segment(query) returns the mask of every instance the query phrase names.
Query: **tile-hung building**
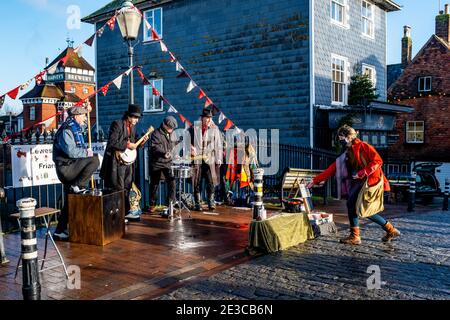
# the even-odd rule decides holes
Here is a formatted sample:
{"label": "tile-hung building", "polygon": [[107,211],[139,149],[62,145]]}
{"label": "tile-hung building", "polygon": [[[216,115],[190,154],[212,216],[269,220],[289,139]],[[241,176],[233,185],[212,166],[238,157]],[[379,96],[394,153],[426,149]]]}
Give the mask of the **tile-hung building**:
{"label": "tile-hung building", "polygon": [[[449,4],[445,4],[445,10],[438,14],[435,19],[435,32],[421,48],[414,58],[411,54],[412,40],[410,27],[405,26],[404,36],[402,40],[402,64],[388,66],[393,75],[400,68],[400,75],[393,82],[388,91],[389,99],[398,104],[412,105],[415,109],[409,114],[399,115],[396,122],[398,141],[390,149],[390,157],[398,161],[410,163],[435,161],[446,163],[438,169],[449,178],[450,176],[450,128],[448,117],[450,110],[450,20]],[[441,184],[445,180],[442,175]]]}
{"label": "tile-hung building", "polygon": [[[316,114],[320,105],[339,108],[347,104],[348,85],[355,68],[359,68],[370,75],[382,100],[386,98],[386,17],[389,12],[399,10],[399,6],[391,0],[207,0],[155,0],[151,1],[133,0],[134,4],[138,7],[196,82],[225,114],[241,129],[280,128],[280,139],[282,143],[301,145],[314,145],[318,140],[314,136],[323,129],[314,130]],[[161,52],[159,43],[152,40],[151,35],[141,26],[140,41],[135,48],[135,60],[146,75],[152,75],[155,86],[169,99],[173,106],[191,121],[197,120],[205,103],[198,98],[198,92],[186,93],[188,79],[176,79],[177,73],[166,52]],[[98,87],[104,85],[121,73],[128,64],[127,50],[118,28],[113,31],[107,30],[96,42],[97,80]],[[107,96],[98,96],[100,126],[104,130],[125,111],[128,100],[128,89],[125,80],[121,90],[111,87]],[[141,124],[142,128],[152,125],[158,126],[168,108],[151,94],[151,87],[142,85],[135,73],[135,100],[143,106],[145,115]],[[97,30],[102,27],[124,1],[116,0],[82,20],[94,24]]]}

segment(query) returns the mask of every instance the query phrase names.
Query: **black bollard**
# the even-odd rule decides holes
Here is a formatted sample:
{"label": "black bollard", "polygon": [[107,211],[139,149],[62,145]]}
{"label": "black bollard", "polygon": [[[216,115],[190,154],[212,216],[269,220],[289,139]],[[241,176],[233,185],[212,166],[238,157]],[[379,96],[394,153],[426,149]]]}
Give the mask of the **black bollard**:
{"label": "black bollard", "polygon": [[24,300],[41,300],[41,288],[39,279],[38,262],[38,255],[36,233],[35,214],[36,200],[31,198],[19,200],[17,203],[20,213],[22,253],[21,252],[23,281],[22,290]]}
{"label": "black bollard", "polygon": [[254,191],[255,195],[254,204],[253,215],[253,219],[257,220],[261,220],[265,219],[264,215],[263,200],[263,182],[264,170],[262,169],[256,169],[254,172]]}
{"label": "black bollard", "polygon": [[408,206],[407,211],[410,212],[414,212],[415,208],[415,202],[416,184],[416,174],[414,171],[412,174],[412,177],[410,181],[409,191]]}
{"label": "black bollard", "polygon": [[450,184],[450,178],[445,178],[445,187],[444,192],[443,209],[441,210],[445,211],[448,211],[449,196]]}
{"label": "black bollard", "polygon": [[[9,261],[6,256],[3,239],[3,234],[1,218],[1,212],[0,214],[0,264],[5,264],[9,262]],[[0,204],[2,208],[2,212],[3,210],[3,199],[5,199],[5,193],[3,188],[0,188]]]}

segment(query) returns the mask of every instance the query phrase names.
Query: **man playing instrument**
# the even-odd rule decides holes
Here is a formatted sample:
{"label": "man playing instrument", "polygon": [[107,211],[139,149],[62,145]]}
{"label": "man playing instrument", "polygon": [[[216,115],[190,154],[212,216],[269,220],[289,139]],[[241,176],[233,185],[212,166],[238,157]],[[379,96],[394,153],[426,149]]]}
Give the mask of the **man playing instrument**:
{"label": "man playing instrument", "polygon": [[[109,130],[109,137],[101,169],[100,176],[104,181],[106,189],[118,191],[125,190],[125,210],[126,214],[125,218],[131,221],[140,221],[140,215],[130,214],[130,206],[129,195],[132,188],[134,177],[134,165],[123,163],[117,155],[117,152],[123,152],[128,149],[135,150],[140,146],[136,142],[136,126],[142,115],[140,106],[134,104],[130,104],[128,109],[121,120],[117,120],[112,123]],[[149,139],[145,137],[141,146]]]}
{"label": "man playing instrument", "polygon": [[55,136],[53,147],[53,162],[54,160],[57,175],[64,187],[64,203],[55,233],[55,239],[62,240],[68,239],[69,235],[67,230],[68,222],[68,194],[71,193],[81,194],[86,192],[85,188],[94,172],[99,168],[99,161],[98,156],[93,154],[92,150],[86,144],[84,138],[84,134],[86,127],[87,116],[88,110],[84,107],[74,107],[69,112],[70,116],[60,127]]}
{"label": "man playing instrument", "polygon": [[177,120],[172,116],[168,116],[164,120],[159,128],[152,134],[151,141],[151,150],[150,154],[151,170],[150,201],[150,213],[156,213],[156,194],[161,178],[166,181],[168,189],[168,197],[167,201],[175,202],[175,180],[170,171],[173,161],[173,155],[172,153],[177,143],[175,140],[173,132],[178,126]]}

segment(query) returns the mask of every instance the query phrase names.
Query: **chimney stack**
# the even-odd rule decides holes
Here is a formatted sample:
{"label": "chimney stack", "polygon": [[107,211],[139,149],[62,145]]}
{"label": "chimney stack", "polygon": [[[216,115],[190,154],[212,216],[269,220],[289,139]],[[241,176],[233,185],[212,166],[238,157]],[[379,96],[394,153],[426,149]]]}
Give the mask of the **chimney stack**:
{"label": "chimney stack", "polygon": [[445,3],[444,10],[445,11],[440,11],[439,15],[436,16],[436,18],[435,35],[437,36],[449,44],[450,44],[450,22],[449,5]]}
{"label": "chimney stack", "polygon": [[402,39],[402,67],[404,68],[411,62],[412,56],[412,44],[411,31],[411,27],[406,25],[404,27],[404,35]]}

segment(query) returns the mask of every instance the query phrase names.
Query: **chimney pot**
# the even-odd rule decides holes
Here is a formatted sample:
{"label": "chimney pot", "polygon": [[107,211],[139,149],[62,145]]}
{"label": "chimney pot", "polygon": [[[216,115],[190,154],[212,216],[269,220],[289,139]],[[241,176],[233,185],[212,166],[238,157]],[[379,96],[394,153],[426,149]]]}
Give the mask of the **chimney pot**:
{"label": "chimney pot", "polygon": [[436,18],[435,35],[442,39],[443,40],[448,43],[450,43],[450,24],[449,5],[445,3],[444,9],[445,7],[444,11],[440,11],[440,13]]}
{"label": "chimney pot", "polygon": [[449,4],[445,4],[444,8],[446,8],[444,10],[445,14],[449,14]]}
{"label": "chimney pot", "polygon": [[402,67],[404,68],[411,62],[412,58],[412,46],[411,31],[411,27],[407,25],[406,25],[402,28],[404,28],[404,35],[401,42],[402,42],[402,52],[401,50]]}

